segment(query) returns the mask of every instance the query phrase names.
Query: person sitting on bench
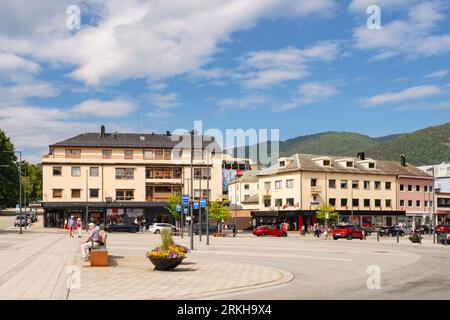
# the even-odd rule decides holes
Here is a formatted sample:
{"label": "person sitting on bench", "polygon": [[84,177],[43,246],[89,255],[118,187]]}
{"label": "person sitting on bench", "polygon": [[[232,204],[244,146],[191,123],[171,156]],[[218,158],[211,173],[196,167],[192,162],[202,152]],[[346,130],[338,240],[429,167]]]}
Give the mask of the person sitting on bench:
{"label": "person sitting on bench", "polygon": [[100,235],[100,228],[95,226],[93,222],[88,225],[88,235],[86,239],[83,242],[81,246],[81,250],[82,256],[84,260],[88,260],[89,258],[89,249],[94,248],[96,248],[102,245]]}

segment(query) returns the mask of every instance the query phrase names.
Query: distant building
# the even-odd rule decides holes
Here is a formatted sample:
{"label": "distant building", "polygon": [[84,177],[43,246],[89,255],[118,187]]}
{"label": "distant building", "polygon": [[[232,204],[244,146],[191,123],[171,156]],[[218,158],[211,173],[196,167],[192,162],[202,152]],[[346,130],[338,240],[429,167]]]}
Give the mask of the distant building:
{"label": "distant building", "polygon": [[258,197],[259,187],[258,178],[257,174],[260,172],[257,170],[249,170],[242,176],[233,181],[229,185],[229,200],[231,208],[235,208],[246,210],[258,210],[259,195]]}
{"label": "distant building", "polygon": [[435,165],[430,165],[417,167],[420,169],[434,177],[434,201],[437,217],[437,224],[450,224],[450,163],[443,163]]}

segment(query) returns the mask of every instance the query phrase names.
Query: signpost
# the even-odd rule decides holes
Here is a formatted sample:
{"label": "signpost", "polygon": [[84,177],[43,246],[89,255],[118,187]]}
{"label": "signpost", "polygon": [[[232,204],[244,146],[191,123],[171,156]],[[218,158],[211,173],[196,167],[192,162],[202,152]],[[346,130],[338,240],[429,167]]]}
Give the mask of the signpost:
{"label": "signpost", "polygon": [[198,200],[197,202],[196,200],[193,204],[193,208],[196,210],[198,210],[200,207]]}
{"label": "signpost", "polygon": [[207,207],[207,203],[206,199],[200,199],[200,206],[201,208],[205,208]]}

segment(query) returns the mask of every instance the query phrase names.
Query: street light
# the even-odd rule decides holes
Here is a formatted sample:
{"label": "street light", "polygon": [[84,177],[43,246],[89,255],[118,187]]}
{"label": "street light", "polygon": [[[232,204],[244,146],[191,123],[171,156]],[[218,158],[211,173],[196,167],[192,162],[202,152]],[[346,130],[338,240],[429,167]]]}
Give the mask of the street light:
{"label": "street light", "polygon": [[[20,234],[22,234],[22,190],[21,173],[22,173],[21,169],[22,157],[21,158],[22,152],[20,151],[1,151],[4,153],[14,153],[12,154],[18,153],[19,155],[19,213],[20,221],[19,228],[20,226],[19,233]],[[1,165],[0,167],[9,167],[6,165]],[[25,217],[25,221],[26,223],[26,219]]]}

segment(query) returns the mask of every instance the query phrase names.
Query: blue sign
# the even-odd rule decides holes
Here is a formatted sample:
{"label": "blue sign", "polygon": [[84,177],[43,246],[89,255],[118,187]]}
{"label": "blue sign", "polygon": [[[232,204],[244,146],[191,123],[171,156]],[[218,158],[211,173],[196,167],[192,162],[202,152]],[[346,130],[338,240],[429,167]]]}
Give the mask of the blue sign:
{"label": "blue sign", "polygon": [[199,202],[195,201],[193,204],[193,209],[199,209],[200,205],[199,207]]}
{"label": "blue sign", "polygon": [[201,199],[200,202],[200,207],[202,208],[206,208],[207,204],[207,203],[206,199]]}
{"label": "blue sign", "polygon": [[186,207],[183,209],[183,212],[186,216],[188,213],[188,208]]}
{"label": "blue sign", "polygon": [[179,212],[181,212],[181,206],[179,203],[176,207],[176,211]]}
{"label": "blue sign", "polygon": [[189,205],[189,195],[182,195],[181,199],[181,203],[184,207],[185,206]]}

